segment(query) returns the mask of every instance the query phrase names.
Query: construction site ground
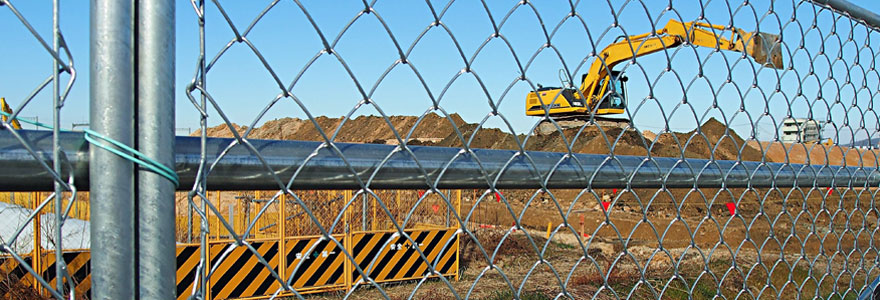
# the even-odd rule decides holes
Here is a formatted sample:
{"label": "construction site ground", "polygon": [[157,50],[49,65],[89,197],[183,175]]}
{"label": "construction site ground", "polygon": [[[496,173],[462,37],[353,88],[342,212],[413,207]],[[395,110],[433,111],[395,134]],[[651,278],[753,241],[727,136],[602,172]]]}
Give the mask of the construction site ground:
{"label": "construction site ground", "polygon": [[[460,297],[472,292],[471,299],[511,299],[508,282],[517,290],[526,274],[534,267],[521,296],[527,299],[553,299],[564,285],[578,298],[592,297],[595,292],[613,299],[615,293],[624,298],[632,289],[637,298],[652,297],[662,292],[666,298],[684,297],[690,289],[709,298],[719,291],[729,297],[740,293],[746,277],[750,286],[763,286],[769,280],[785,290],[752,290],[752,295],[777,296],[806,291],[820,297],[832,292],[832,281],[804,281],[808,273],[823,272],[826,266],[841,267],[854,263],[841,256],[827,256],[827,251],[848,253],[878,239],[870,229],[877,226],[878,212],[870,209],[874,189],[819,188],[735,189],[648,189],[626,190],[623,181],[619,190],[504,190],[498,198],[491,191],[469,190],[463,192],[461,213],[477,239],[462,235],[462,280],[450,282]],[[717,120],[711,118],[695,131],[657,133],[607,126],[588,125],[540,135],[515,135],[496,128],[483,128],[465,121],[455,114],[446,117],[430,114],[423,117],[391,116],[388,121],[378,116],[362,116],[342,122],[341,118],[317,117],[315,123],[337,142],[397,144],[403,139],[408,145],[460,147],[468,140],[471,148],[519,150],[522,143],[524,150],[605,154],[628,155],[696,158],[857,166],[876,166],[878,151],[812,144],[747,141]],[[248,138],[323,141],[314,123],[307,119],[286,118],[270,121],[250,132]],[[417,290],[415,299],[447,299],[453,295],[441,280],[430,280]],[[385,287],[391,298],[406,299],[418,282],[411,282]],[[233,137],[229,126],[223,125],[207,129],[210,137]],[[372,299],[381,295],[369,286],[352,294],[354,299]],[[758,250],[772,263],[784,253],[786,264],[759,265]],[[484,249],[504,275],[489,267],[488,259],[480,249]],[[445,205],[438,197],[420,205]],[[852,273],[863,282],[868,274],[863,270]],[[312,296],[317,299],[339,297],[332,293]],[[553,233],[552,241],[546,244],[547,226]],[[543,250],[546,263],[535,266]],[[566,280],[577,263],[568,285],[558,283]],[[232,125],[241,134],[249,128]],[[515,218],[520,221],[521,230],[514,230]],[[717,282],[723,280],[721,291],[714,290]],[[602,288],[606,278],[611,289]],[[794,282],[785,286],[791,273]],[[670,273],[678,268],[678,278]]]}

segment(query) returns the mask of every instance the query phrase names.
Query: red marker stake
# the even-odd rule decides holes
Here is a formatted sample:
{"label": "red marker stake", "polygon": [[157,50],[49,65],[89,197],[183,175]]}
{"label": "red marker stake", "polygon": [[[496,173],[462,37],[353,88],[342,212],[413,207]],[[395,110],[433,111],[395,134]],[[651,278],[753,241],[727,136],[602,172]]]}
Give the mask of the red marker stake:
{"label": "red marker stake", "polygon": [[727,202],[726,205],[728,209],[731,216],[735,215],[736,209],[736,205],[735,203]]}
{"label": "red marker stake", "polygon": [[584,228],[584,223],[585,218],[583,213],[581,214],[580,215],[580,220],[581,230],[580,230],[582,234],[586,235]]}

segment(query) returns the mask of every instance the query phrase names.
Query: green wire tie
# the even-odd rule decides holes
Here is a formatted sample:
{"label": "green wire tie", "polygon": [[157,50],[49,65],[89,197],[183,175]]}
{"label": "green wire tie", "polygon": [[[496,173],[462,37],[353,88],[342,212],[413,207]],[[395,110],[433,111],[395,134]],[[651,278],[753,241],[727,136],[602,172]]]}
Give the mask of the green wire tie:
{"label": "green wire tie", "polygon": [[[179,178],[175,171],[168,167],[148,157],[142,153],[118,141],[112,139],[94,131],[89,129],[84,129],[84,138],[91,144],[124,158],[150,170],[164,177],[174,183],[175,188],[179,187]],[[15,120],[36,126],[52,130],[54,128],[46,124],[30,120],[22,119],[16,117]],[[2,116],[11,117],[11,114],[1,111]],[[112,145],[105,144],[106,142]]]}

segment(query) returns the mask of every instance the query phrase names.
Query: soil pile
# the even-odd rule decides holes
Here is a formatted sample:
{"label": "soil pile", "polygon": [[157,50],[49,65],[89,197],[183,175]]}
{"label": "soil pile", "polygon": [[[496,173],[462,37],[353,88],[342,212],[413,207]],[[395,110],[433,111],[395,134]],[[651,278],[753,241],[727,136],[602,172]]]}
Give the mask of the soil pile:
{"label": "soil pile", "polygon": [[[459,129],[466,142],[470,140],[470,147],[475,148],[519,150],[518,145],[523,144],[525,150],[534,151],[566,152],[570,150],[577,153],[606,154],[613,152],[618,155],[633,155],[646,156],[650,150],[650,155],[662,157],[681,157],[683,151],[685,158],[715,158],[721,160],[734,160],[741,155],[743,160],[761,161],[762,153],[749,145],[734,130],[729,130],[720,122],[713,118],[703,124],[700,129],[685,133],[663,133],[658,136],[653,133],[646,135],[633,130],[627,130],[617,127],[588,126],[583,128],[572,128],[541,135],[513,135],[494,128],[477,128],[477,124],[466,124]],[[449,147],[463,147],[462,139],[456,135],[451,135],[434,145]]]}
{"label": "soil pile", "polygon": [[681,148],[685,148],[684,155],[688,158],[708,158],[713,157],[718,160],[736,160],[741,156],[742,160],[749,161],[760,161],[763,157],[762,153],[753,147],[748,145],[737,133],[714,118],[711,118],[698,128],[686,133],[668,133],[660,134],[658,140],[658,144],[669,146],[672,153],[653,153],[658,156],[678,156],[674,153],[679,153]]}
{"label": "soil pile", "polygon": [[872,167],[880,165],[880,150],[868,150],[837,146],[829,146],[817,143],[807,144],[796,143],[764,142],[749,141],[748,144],[761,152],[765,152],[768,161],[777,162],[784,162],[804,164],[823,165],[825,164],[836,165]]}
{"label": "soil pile", "polygon": [[[361,143],[385,143],[396,144],[397,140],[391,128],[393,127],[401,138],[405,138],[413,127],[410,144],[428,143],[440,140],[454,134],[454,129],[466,124],[458,114],[452,114],[447,118],[434,114],[428,114],[416,125],[419,117],[409,116],[391,116],[387,121],[379,116],[361,116],[342,122],[343,118],[331,118],[324,116],[315,117],[314,122],[308,119],[285,118],[268,121],[262,126],[253,129],[247,137],[257,139],[324,141],[322,133],[329,138],[336,134],[335,142]],[[215,127],[208,128],[207,133],[209,137],[234,137],[226,123]],[[232,125],[241,134],[248,130],[247,126]],[[197,136],[201,134],[199,129],[190,135]]]}
{"label": "soil pile", "polygon": [[[520,146],[529,151],[574,152],[578,153],[607,154],[628,155],[666,157],[713,158],[720,160],[732,160],[761,161],[767,151],[767,160],[773,162],[785,162],[785,149],[780,145],[761,145],[754,142],[747,142],[735,132],[712,117],[698,128],[689,132],[641,133],[635,130],[616,127],[590,125],[580,128],[571,128],[540,135],[514,135],[497,128],[485,128],[473,123],[466,123],[457,113],[445,117],[435,114],[427,114],[420,120],[415,116],[392,116],[387,120],[378,116],[360,116],[343,122],[343,118],[332,118],[321,116],[314,119],[284,118],[269,121],[249,133],[249,138],[290,140],[323,141],[322,133],[337,142],[398,144],[395,132],[410,145],[461,147],[467,143],[472,148],[519,150]],[[233,123],[232,129],[225,124],[207,129],[209,137],[232,137],[232,130],[244,134],[250,128]],[[795,152],[788,158],[804,162],[806,157],[800,158]],[[197,136],[201,133],[197,131],[191,135]]]}

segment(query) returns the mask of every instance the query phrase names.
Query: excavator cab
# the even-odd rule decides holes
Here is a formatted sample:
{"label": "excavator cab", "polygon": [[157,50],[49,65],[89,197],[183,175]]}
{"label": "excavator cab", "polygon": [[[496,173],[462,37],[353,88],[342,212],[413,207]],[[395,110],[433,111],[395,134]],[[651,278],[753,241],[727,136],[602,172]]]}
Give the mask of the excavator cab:
{"label": "excavator cab", "polygon": [[[626,83],[628,79],[622,71],[611,71],[610,76],[607,76],[600,81],[600,86],[605,86],[606,88],[597,90],[597,95],[593,96],[600,101],[597,109],[599,112],[618,111],[622,112],[626,108],[627,102]],[[602,94],[601,90],[605,90],[604,94]]]}
{"label": "excavator cab", "polygon": [[[592,109],[587,103],[598,103],[596,110],[596,115],[619,114],[624,112],[627,104],[626,91],[626,84],[627,78],[621,71],[611,71],[610,75],[601,80],[600,85],[605,88],[597,89],[593,95],[582,95],[592,100],[588,102],[582,98],[581,92],[574,88],[546,87],[539,85],[537,90],[530,93],[527,99],[527,115],[539,116],[544,114],[545,108],[550,110],[552,115],[588,115]],[[582,80],[588,76],[584,74]]]}

